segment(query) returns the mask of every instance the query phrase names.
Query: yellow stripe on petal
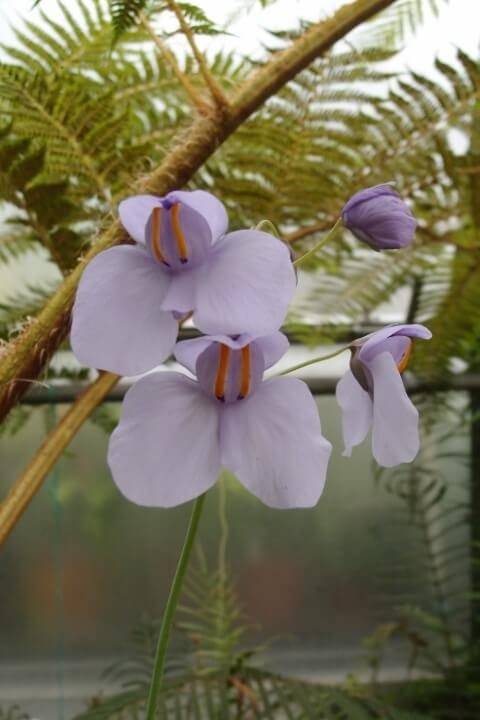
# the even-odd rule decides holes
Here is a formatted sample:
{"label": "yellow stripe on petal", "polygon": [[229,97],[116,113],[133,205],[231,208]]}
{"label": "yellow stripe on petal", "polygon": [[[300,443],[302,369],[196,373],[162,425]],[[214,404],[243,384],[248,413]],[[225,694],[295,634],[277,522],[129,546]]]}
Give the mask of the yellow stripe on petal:
{"label": "yellow stripe on petal", "polygon": [[151,243],[152,251],[157,261],[166,265],[169,265],[163,254],[161,246],[161,215],[162,207],[155,207],[152,212],[151,223]]}
{"label": "yellow stripe on petal", "polygon": [[241,349],[241,363],[240,390],[238,399],[243,399],[247,397],[250,392],[251,384],[251,355],[250,346],[247,345]]}
{"label": "yellow stripe on petal", "polygon": [[412,339],[408,338],[408,344],[400,360],[397,364],[397,368],[400,373],[404,372],[407,367],[411,357],[413,345]]}
{"label": "yellow stripe on petal", "polygon": [[180,224],[180,220],[179,216],[180,212],[180,203],[177,203],[172,207],[171,212],[172,227],[176,242],[179,256],[181,263],[187,263],[189,255],[187,243]]}
{"label": "yellow stripe on petal", "polygon": [[225,392],[227,377],[230,361],[231,349],[227,346],[223,344],[219,344],[219,360],[215,383],[214,391],[215,397],[219,400],[224,401],[225,397]]}

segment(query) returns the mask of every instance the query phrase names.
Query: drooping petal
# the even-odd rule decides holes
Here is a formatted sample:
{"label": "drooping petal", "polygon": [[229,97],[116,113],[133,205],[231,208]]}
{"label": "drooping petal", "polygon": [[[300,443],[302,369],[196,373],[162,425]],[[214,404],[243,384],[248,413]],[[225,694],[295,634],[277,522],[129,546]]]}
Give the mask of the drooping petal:
{"label": "drooping petal", "polygon": [[151,374],[139,380],[126,394],[121,422],[110,438],[108,460],[114,480],[125,497],[137,504],[147,506],[170,507],[184,503],[202,494],[215,483],[220,469],[220,456],[218,427],[219,415],[214,403],[209,400],[194,381],[178,373],[161,372]]}
{"label": "drooping petal", "polygon": [[255,343],[260,347],[263,356],[265,369],[269,368],[279,361],[287,351],[290,345],[289,341],[285,335],[279,331],[278,331],[269,335],[260,337],[255,339]]}
{"label": "drooping petal", "polygon": [[246,400],[225,406],[221,420],[221,436],[222,464],[235,475],[244,486],[267,505],[274,508],[310,507],[316,504],[323,490],[331,445],[321,434],[321,426],[316,404],[305,383],[296,378],[277,378],[265,382]]}
{"label": "drooping petal", "polygon": [[178,201],[192,208],[202,215],[209,225],[212,236],[212,243],[217,240],[226,233],[228,226],[228,218],[226,210],[223,204],[213,195],[207,191],[199,190],[194,191],[173,191],[167,195],[168,200]]}
{"label": "drooping petal", "polygon": [[147,223],[154,207],[161,207],[161,198],[151,195],[138,195],[129,197],[124,200],[120,203],[118,208],[120,221],[132,239],[141,244],[145,244],[146,240],[145,233]]}
{"label": "drooping petal", "polygon": [[391,467],[401,463],[411,462],[418,453],[419,447],[418,412],[408,397],[394,360],[390,353],[386,352],[375,356],[369,363],[373,381],[373,454],[379,464],[385,467]]}
{"label": "drooping petal", "polygon": [[393,336],[403,336],[424,339],[430,339],[432,335],[429,329],[420,324],[397,324],[387,326],[360,339],[355,344],[360,344],[359,357],[362,361],[367,362],[378,350],[377,346],[381,344],[384,340]]}
{"label": "drooping petal", "polygon": [[277,330],[283,322],[288,305],[295,291],[295,275],[287,247],[275,237],[263,232],[252,230],[244,230],[228,234],[215,245],[209,258],[199,270],[194,318],[195,323],[201,331],[210,334],[223,333],[233,335],[243,332],[256,336],[267,335]]}
{"label": "drooping petal", "polygon": [[72,349],[79,360],[85,365],[126,375],[134,375],[147,371],[160,364],[172,351],[178,331],[178,324],[171,314],[159,309],[169,286],[168,276],[160,271],[142,247],[136,246],[121,246],[109,249],[97,255],[85,269],[80,282],[74,306],[71,336]]}
{"label": "drooping petal", "polygon": [[350,458],[351,452],[353,447],[363,442],[372,424],[373,412],[372,401],[369,395],[361,386],[355,378],[350,369],[341,379],[337,385],[336,392],[337,401],[342,411],[342,425],[343,437],[345,446],[344,455]]}

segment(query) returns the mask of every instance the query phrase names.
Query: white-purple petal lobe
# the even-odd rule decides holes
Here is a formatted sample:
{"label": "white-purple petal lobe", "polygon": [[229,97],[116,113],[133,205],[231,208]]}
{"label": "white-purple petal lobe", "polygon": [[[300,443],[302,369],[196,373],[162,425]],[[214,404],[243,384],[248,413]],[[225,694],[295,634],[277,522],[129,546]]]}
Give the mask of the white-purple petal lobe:
{"label": "white-purple petal lobe", "polygon": [[244,332],[256,336],[267,335],[280,328],[296,287],[295,274],[287,247],[275,237],[263,232],[252,230],[244,230],[228,234],[214,246],[212,254],[199,270],[194,318],[196,326],[203,332],[209,334],[223,333],[233,335]]}
{"label": "white-purple petal lobe", "polygon": [[178,323],[170,312],[161,311],[161,304],[169,285],[169,277],[159,272],[143,248],[127,245],[112,248],[97,255],[87,266],[82,276],[77,293],[72,316],[71,345],[76,357],[87,366],[126,375],[136,375],[147,371],[160,364],[172,352],[178,332]]}
{"label": "white-purple petal lobe", "polygon": [[316,404],[305,383],[296,378],[277,378],[265,382],[246,400],[226,406],[222,415],[221,434],[222,464],[233,473],[246,488],[268,506],[281,509],[300,507],[310,507],[316,504],[323,490],[332,445],[321,434],[321,426]]}
{"label": "white-purple petal lobe", "polygon": [[373,379],[374,390],[372,443],[374,456],[380,466],[389,467],[413,461],[419,451],[419,432],[418,411],[409,399],[392,355],[385,351],[375,356],[369,363]]}
{"label": "white-purple petal lobe", "polygon": [[383,342],[391,337],[400,336],[410,338],[429,339],[433,336],[428,328],[420,324],[393,324],[387,326],[364,337],[359,339],[358,343],[360,347],[359,354],[359,358],[363,361],[368,362],[369,358],[374,356],[382,346]]}
{"label": "white-purple petal lobe", "polygon": [[278,331],[269,335],[260,337],[255,339],[256,344],[260,347],[263,356],[265,370],[276,364],[286,353],[290,345],[287,337],[282,332]]}
{"label": "white-purple petal lobe", "polygon": [[146,240],[145,235],[146,226],[154,207],[161,207],[161,202],[159,197],[151,195],[139,195],[129,197],[120,202],[118,210],[120,221],[130,237],[138,243],[145,244]]}
{"label": "white-purple petal lobe", "polygon": [[177,361],[195,375],[196,369],[196,363],[199,355],[211,345],[212,341],[210,337],[203,336],[201,337],[195,338],[182,341],[176,344],[174,350],[174,356]]}
{"label": "white-purple petal lobe", "polygon": [[341,379],[337,385],[336,392],[337,401],[342,411],[342,429],[345,448],[344,455],[348,457],[351,455],[352,448],[363,442],[371,426],[373,417],[373,405],[370,396],[361,386],[349,370]]}
{"label": "white-purple petal lobe", "polygon": [[161,372],[151,374],[139,380],[128,392],[125,398],[121,422],[111,436],[108,457],[108,461],[115,482],[125,497],[138,505],[164,507],[171,507],[187,502],[205,492],[216,482],[220,468],[220,455],[218,426],[219,414],[215,404],[205,396],[195,381],[177,373]]}
{"label": "white-purple petal lobe", "polygon": [[173,191],[166,197],[170,200],[178,201],[192,208],[202,215],[209,225],[212,237],[212,242],[214,242],[226,233],[228,228],[228,218],[226,210],[223,204],[213,195],[207,191],[199,190],[193,191]]}

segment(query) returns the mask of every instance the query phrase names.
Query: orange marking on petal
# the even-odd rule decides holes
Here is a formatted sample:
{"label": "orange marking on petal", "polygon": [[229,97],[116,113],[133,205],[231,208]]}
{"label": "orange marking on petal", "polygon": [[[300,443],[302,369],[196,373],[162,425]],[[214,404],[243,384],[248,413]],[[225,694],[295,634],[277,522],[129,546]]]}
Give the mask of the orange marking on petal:
{"label": "orange marking on petal", "polygon": [[224,399],[227,376],[230,360],[231,349],[227,346],[223,344],[219,344],[219,362],[215,382],[214,393],[217,399],[223,401]]}
{"label": "orange marking on petal", "polygon": [[400,360],[396,366],[401,374],[407,367],[412,353],[413,343],[411,339],[409,339],[409,342]]}
{"label": "orange marking on petal", "polygon": [[155,207],[152,212],[151,227],[151,244],[153,253],[156,259],[162,264],[169,265],[162,252],[161,245],[161,207]]}
{"label": "orange marking on petal", "polygon": [[180,212],[180,203],[177,203],[172,207],[171,212],[172,227],[176,242],[180,260],[183,263],[187,263],[189,254],[187,243],[180,224],[179,214]]}
{"label": "orange marking on petal", "polygon": [[250,346],[247,345],[241,349],[241,365],[240,388],[238,399],[243,399],[248,396],[250,391],[251,379],[251,355]]}

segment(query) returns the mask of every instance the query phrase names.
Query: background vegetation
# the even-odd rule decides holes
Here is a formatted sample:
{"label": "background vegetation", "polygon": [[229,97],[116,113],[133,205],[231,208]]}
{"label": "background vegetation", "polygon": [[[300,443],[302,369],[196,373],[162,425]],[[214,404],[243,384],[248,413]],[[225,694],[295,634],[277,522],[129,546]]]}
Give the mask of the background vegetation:
{"label": "background vegetation", "polygon": [[[412,366],[420,379],[446,386],[459,368],[469,377],[480,370],[480,63],[459,49],[452,65],[437,61],[438,81],[415,73],[394,77],[384,64],[421,22],[428,3],[421,0],[397,0],[365,29],[357,30],[355,46],[342,44],[319,57],[275,93],[210,155],[187,184],[191,188],[213,189],[227,205],[234,227],[256,225],[262,218],[272,221],[297,254],[311,247],[333,225],[346,199],[360,188],[390,180],[411,203],[420,224],[414,245],[400,254],[374,254],[359,247],[347,233],[308,263],[309,289],[288,319],[286,330],[299,342],[313,344],[343,339],[371,321],[378,307],[406,287],[410,296],[405,321],[426,323],[434,333],[432,342],[418,345]],[[68,2],[59,2],[61,21],[43,12],[41,24],[27,20],[18,26],[13,47],[4,48],[0,74],[0,196],[6,219],[0,231],[0,263],[27,258],[30,251],[41,248],[58,270],[58,283],[70,273],[112,223],[118,201],[172,156],[180,132],[188,139],[193,107],[208,121],[212,99],[220,105],[256,67],[235,51],[199,58],[192,43],[186,53],[173,55],[171,37],[185,32],[170,2],[75,0],[75,13]],[[431,596],[422,608],[405,602],[366,644],[373,680],[370,688],[351,679],[342,690],[309,685],[260,670],[242,643],[242,623],[226,565],[212,573],[201,567],[193,576],[183,629],[192,646],[181,668],[174,665],[159,717],[359,718],[407,719],[479,717],[480,488],[479,418],[480,391],[473,389],[466,407],[446,392],[421,397],[425,440],[420,458],[413,466],[378,475],[379,491],[391,491],[405,511],[405,519],[418,533],[418,551],[431,580]],[[110,699],[95,699],[85,718],[137,717],[145,698],[151,658],[151,625],[136,632],[138,652],[132,665],[112,669],[127,680],[125,692]],[[0,306],[0,359],[8,363],[56,287],[33,280],[27,287],[20,287]],[[412,681],[401,686],[379,687],[376,680],[386,643],[400,635],[410,646],[408,674],[416,667],[434,674],[435,679]],[[64,366],[61,354],[47,370],[44,360],[57,345],[42,338],[33,376],[86,378],[85,370]],[[469,503],[450,482],[456,473],[441,473],[433,448],[441,447],[451,461],[470,463]],[[194,37],[224,33],[194,4],[174,3]],[[444,444],[454,426],[472,437],[472,456],[462,459]],[[272,36],[272,45],[282,49],[310,29],[300,25]],[[11,411],[2,432],[16,432],[29,416],[24,407]],[[108,429],[114,420],[105,409],[93,417]],[[463,151],[452,140],[454,130],[463,138]],[[3,717],[17,720],[16,710],[5,710]],[[472,590],[465,596],[465,576]]]}

